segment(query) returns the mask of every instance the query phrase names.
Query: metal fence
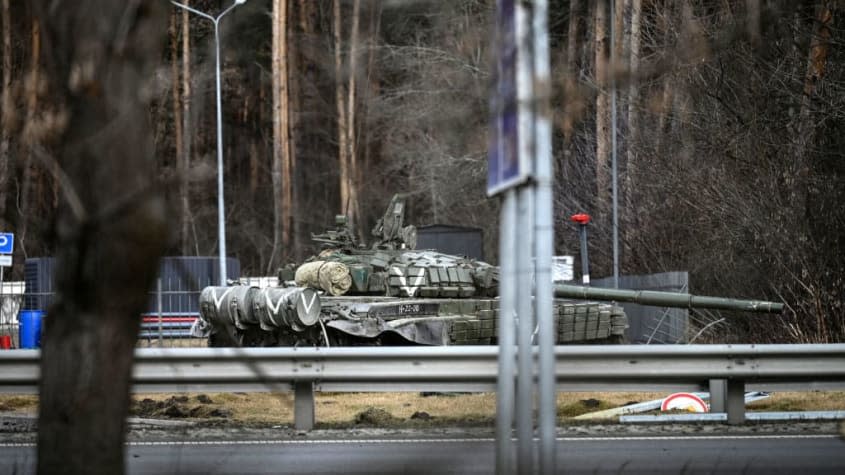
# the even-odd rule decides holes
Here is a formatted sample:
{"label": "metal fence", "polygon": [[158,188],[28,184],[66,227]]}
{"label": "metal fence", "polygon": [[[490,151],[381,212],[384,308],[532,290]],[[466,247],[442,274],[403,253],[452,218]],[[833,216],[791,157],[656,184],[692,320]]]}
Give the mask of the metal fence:
{"label": "metal fence", "polygon": [[[141,315],[142,319],[138,342],[138,347],[207,347],[206,339],[193,337],[190,332],[191,327],[199,315],[198,307],[199,295],[205,286],[218,284],[207,278],[190,281],[180,278],[171,277],[166,279],[157,279],[155,288],[149,292],[149,310]],[[31,308],[46,311],[55,293],[51,287],[42,292],[29,290],[24,282],[3,282],[0,286],[0,336],[10,336],[11,348],[21,348],[19,315],[20,311],[27,308],[26,302],[28,298]],[[275,286],[279,283],[276,277],[241,278],[244,284],[262,287]],[[44,305],[42,309],[36,305]]]}
{"label": "metal fence", "polygon": [[[205,346],[205,340],[191,337],[190,327],[199,315],[199,295],[204,287],[220,284],[218,259],[214,257],[190,256],[175,256],[161,258],[158,281],[149,293],[149,304],[142,318],[138,346],[171,347],[186,347]],[[19,335],[20,331],[17,319],[19,310],[35,310],[46,311],[52,302],[55,292],[54,285],[55,259],[50,257],[27,258],[24,267],[25,286],[20,282],[13,296],[0,292],[6,306],[0,326],[0,335],[8,335],[12,337],[14,347],[20,347]],[[239,260],[229,257],[227,264],[227,279],[236,279],[240,273]]]}
{"label": "metal fence", "polygon": [[206,346],[205,339],[193,337],[190,331],[191,327],[199,316],[198,304],[201,291],[204,286],[217,284],[211,281],[205,282],[200,282],[201,287],[192,282],[186,285],[183,279],[172,278],[166,279],[159,278],[156,282],[156,287],[150,294],[150,303],[149,308],[154,309],[143,314],[138,342],[138,347],[197,347]]}
{"label": "metal fence", "polygon": [[[691,312],[684,308],[664,308],[628,303],[620,303],[628,317],[629,327],[626,331],[626,336],[631,343],[652,344],[673,344],[691,342],[690,330],[701,328],[707,328],[710,320],[699,317],[697,312]],[[687,272],[666,272],[656,274],[619,276],[619,287],[625,289],[689,293],[689,278]],[[613,287],[612,278],[593,279],[592,285],[598,287]]]}
{"label": "metal fence", "polygon": [[9,336],[12,347],[17,348],[20,346],[19,337],[19,331],[18,314],[22,306],[25,287],[24,282],[0,282],[0,336]]}

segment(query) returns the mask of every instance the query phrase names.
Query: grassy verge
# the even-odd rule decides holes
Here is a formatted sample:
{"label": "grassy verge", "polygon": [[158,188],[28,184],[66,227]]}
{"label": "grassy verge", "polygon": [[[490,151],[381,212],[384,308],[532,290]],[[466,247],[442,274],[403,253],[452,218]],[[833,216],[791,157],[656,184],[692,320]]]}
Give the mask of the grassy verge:
{"label": "grassy verge", "polygon": [[207,339],[203,338],[166,339],[160,340],[156,338],[152,338],[150,339],[138,339],[136,346],[138,348],[194,348],[207,347]]}
{"label": "grassy verge", "polygon": [[[320,428],[377,427],[391,428],[408,427],[457,427],[492,426],[495,420],[496,404],[495,395],[490,393],[471,394],[371,393],[316,393],[316,419]],[[133,397],[132,416],[171,419],[202,420],[215,420],[254,425],[291,425],[293,421],[293,397],[291,393],[214,393],[210,394],[163,394],[141,395]],[[557,413],[559,424],[573,424],[572,418],[582,414],[665,397],[665,393],[558,393]],[[771,398],[750,404],[749,411],[782,411],[845,410],[845,392],[786,392],[772,394]],[[37,412],[37,396],[10,396],[2,395],[0,399],[0,412],[26,413],[33,414]]]}

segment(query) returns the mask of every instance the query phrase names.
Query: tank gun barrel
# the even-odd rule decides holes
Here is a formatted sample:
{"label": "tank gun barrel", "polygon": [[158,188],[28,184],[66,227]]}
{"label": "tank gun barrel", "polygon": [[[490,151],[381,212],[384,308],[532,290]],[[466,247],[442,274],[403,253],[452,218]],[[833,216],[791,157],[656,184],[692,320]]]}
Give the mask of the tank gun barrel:
{"label": "tank gun barrel", "polygon": [[764,313],[781,313],[784,307],[783,303],[774,302],[703,296],[682,293],[617,289],[575,286],[575,285],[558,284],[554,286],[556,298],[572,298],[588,300],[600,300],[626,302],[648,305],[683,308],[704,308],[718,310],[735,310]]}

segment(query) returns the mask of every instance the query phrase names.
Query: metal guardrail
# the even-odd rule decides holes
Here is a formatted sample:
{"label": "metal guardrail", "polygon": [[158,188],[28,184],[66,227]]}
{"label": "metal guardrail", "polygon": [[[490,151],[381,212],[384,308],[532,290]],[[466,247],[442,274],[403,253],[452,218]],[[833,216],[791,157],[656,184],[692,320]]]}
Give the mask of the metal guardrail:
{"label": "metal guardrail", "polygon": [[[498,374],[498,347],[463,346],[459,347],[257,348],[137,348],[133,379],[135,392],[204,391],[296,391],[296,427],[306,429],[314,425],[313,391],[425,391],[429,390],[494,391]],[[749,345],[561,346],[555,348],[555,377],[560,391],[679,390],[698,390],[710,388],[713,412],[727,412],[729,423],[744,422],[744,395],[746,383],[787,384],[790,389],[845,388],[845,344],[827,345]],[[0,351],[0,392],[33,393],[37,391],[40,352],[36,350]]]}

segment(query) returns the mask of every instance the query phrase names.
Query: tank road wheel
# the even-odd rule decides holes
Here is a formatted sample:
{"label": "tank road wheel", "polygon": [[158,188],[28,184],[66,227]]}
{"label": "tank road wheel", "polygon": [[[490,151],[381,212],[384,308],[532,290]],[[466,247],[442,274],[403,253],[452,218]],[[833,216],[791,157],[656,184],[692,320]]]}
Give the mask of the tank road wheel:
{"label": "tank road wheel", "polygon": [[[332,328],[328,327],[327,326],[324,334],[322,330],[317,333],[318,346],[329,347],[352,346],[346,335]],[[325,341],[327,337],[329,341]]]}
{"label": "tank road wheel", "polygon": [[277,346],[277,340],[272,333],[263,331],[259,328],[250,328],[239,332],[242,347],[270,347]]}
{"label": "tank road wheel", "polygon": [[236,347],[240,346],[236,339],[231,335],[224,331],[213,333],[208,337],[208,347]]}

